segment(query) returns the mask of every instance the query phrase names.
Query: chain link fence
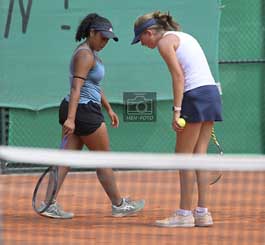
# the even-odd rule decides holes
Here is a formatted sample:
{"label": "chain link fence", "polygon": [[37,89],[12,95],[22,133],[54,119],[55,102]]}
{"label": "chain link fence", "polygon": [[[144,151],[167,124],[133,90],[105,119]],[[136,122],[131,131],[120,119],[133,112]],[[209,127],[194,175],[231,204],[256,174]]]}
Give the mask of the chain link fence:
{"label": "chain link fence", "polygon": [[[245,0],[236,1],[222,0],[219,53],[220,61],[220,79],[223,95],[224,122],[216,124],[216,134],[223,148],[225,153],[265,153],[265,107],[265,45],[264,37],[265,25],[265,0],[255,0],[251,1]],[[157,122],[123,122],[123,105],[112,105],[121,120],[119,129],[109,128],[112,151],[170,152],[174,152],[175,136],[171,128],[171,101],[157,101]],[[38,147],[57,148],[60,141],[60,126],[58,122],[58,108],[51,108],[40,112],[18,109],[1,109],[1,144]],[[9,171],[9,167],[23,170],[29,166],[23,165],[10,165],[6,167],[4,163],[4,171]],[[211,143],[210,152],[216,151]],[[104,116],[109,124],[107,115]]]}
{"label": "chain link fence", "polygon": [[265,116],[264,112],[265,68],[265,32],[265,2],[261,0],[248,1],[246,0],[236,1],[222,0],[222,8],[219,50],[220,78],[223,90],[224,112],[224,117],[223,130],[226,136],[224,139],[228,152],[235,153],[265,153],[264,140],[264,128]]}

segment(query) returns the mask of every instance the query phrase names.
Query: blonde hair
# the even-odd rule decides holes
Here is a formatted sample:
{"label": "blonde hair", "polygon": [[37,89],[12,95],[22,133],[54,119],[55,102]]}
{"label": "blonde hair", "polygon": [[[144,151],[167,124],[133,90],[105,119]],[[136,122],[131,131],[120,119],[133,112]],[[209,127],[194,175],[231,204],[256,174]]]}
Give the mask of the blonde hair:
{"label": "blonde hair", "polygon": [[148,13],[137,18],[137,19],[134,24],[134,28],[136,28],[138,27],[150,19],[155,19],[157,23],[147,28],[148,29],[152,29],[170,31],[178,31],[180,30],[180,26],[177,22],[173,20],[173,17],[168,13],[170,12],[164,13],[163,13],[159,11],[154,11],[156,12]]}

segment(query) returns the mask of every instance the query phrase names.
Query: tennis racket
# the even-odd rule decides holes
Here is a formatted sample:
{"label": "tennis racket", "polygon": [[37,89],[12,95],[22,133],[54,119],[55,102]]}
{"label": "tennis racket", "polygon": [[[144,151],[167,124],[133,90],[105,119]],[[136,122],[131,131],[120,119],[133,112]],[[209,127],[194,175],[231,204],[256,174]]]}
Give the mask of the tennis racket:
{"label": "tennis racket", "polygon": [[[214,128],[213,126],[211,134],[211,138],[217,150],[220,155],[223,155],[223,151],[217,139]],[[220,180],[222,176],[222,172],[220,171],[211,171],[211,174],[210,185],[212,185],[216,183]]]}
{"label": "tennis racket", "polygon": [[[39,214],[40,214],[46,211],[52,203],[56,194],[58,185],[58,167],[56,166],[49,166],[40,177],[36,185],[33,193],[32,202],[33,209]],[[66,135],[62,141],[60,147],[60,149],[64,149],[67,141]]]}

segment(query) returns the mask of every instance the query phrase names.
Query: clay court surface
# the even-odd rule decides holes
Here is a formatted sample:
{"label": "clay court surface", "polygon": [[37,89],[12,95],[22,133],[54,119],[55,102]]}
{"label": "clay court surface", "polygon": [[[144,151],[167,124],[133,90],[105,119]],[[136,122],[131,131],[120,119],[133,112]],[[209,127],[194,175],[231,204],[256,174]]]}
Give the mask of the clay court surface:
{"label": "clay court surface", "polygon": [[135,216],[122,218],[112,218],[110,204],[98,181],[94,172],[73,172],[68,175],[61,192],[59,200],[64,209],[76,213],[73,220],[58,220],[41,217],[35,213],[31,207],[31,199],[34,186],[40,174],[32,174],[0,175],[0,185],[2,221],[2,244],[8,245],[13,244],[25,245],[32,244],[157,244],[201,244],[241,244],[252,245],[256,244],[265,245],[265,172],[252,173],[236,172],[226,172],[220,182],[211,187],[212,193],[209,207],[215,222],[212,228],[161,228],[154,226],[155,220],[168,216],[177,208],[179,197],[178,171],[121,171],[116,173],[118,184],[123,194],[132,198],[143,198],[147,201],[145,209]]}

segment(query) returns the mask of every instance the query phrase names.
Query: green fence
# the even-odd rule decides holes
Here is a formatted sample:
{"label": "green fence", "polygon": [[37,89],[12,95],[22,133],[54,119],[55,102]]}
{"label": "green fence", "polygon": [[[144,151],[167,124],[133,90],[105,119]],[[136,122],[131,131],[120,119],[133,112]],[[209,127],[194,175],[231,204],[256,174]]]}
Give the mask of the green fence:
{"label": "green fence", "polygon": [[[263,0],[255,0],[251,1],[245,0],[235,1],[223,0],[221,8],[221,21],[219,42],[220,78],[223,94],[224,122],[216,124],[216,133],[226,153],[265,153],[265,135],[264,131],[265,119],[265,84],[265,49],[264,36],[265,23],[264,19],[265,13],[265,4]],[[159,99],[157,105],[157,122],[147,123],[135,123],[123,122],[123,109],[122,105],[113,103],[113,108],[118,114],[121,120],[120,129],[113,129],[109,126],[109,132],[111,140],[111,149],[117,151],[173,152],[174,148],[175,136],[171,128],[171,100],[163,100]],[[8,141],[8,145],[16,145],[40,147],[49,147],[56,148],[60,140],[60,127],[58,123],[58,108],[54,107],[38,111],[34,111],[14,108],[9,108]],[[170,80],[166,84],[171,87]],[[121,92],[117,96],[123,97]],[[107,124],[109,122],[106,115]]]}
{"label": "green fence", "polygon": [[236,153],[265,153],[264,140],[265,140],[264,129],[265,116],[264,112],[265,70],[265,36],[264,32],[265,22],[265,2],[261,0],[250,1],[246,0],[234,1],[222,0],[222,12],[219,44],[220,74],[220,79],[223,91],[224,111],[224,122],[222,125],[221,135],[227,152]]}

